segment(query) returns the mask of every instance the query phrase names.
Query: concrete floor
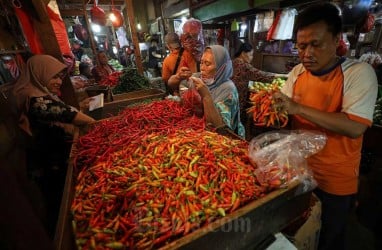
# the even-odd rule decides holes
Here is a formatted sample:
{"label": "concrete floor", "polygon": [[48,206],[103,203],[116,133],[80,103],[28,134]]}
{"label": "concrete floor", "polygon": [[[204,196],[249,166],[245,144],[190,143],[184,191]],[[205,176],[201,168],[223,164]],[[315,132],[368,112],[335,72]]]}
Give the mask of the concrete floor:
{"label": "concrete floor", "polygon": [[363,164],[361,164],[360,185],[358,197],[358,206],[354,215],[350,219],[346,234],[347,240],[347,250],[377,250],[382,249],[382,168],[382,156],[380,152],[369,152],[363,152]]}

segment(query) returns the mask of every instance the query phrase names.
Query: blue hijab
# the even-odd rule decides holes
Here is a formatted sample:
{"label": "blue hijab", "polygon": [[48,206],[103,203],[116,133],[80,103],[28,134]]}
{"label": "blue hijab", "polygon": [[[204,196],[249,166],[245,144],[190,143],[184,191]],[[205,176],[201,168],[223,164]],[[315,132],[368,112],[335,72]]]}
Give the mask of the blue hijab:
{"label": "blue hijab", "polygon": [[244,127],[241,123],[240,118],[240,114],[239,99],[237,89],[234,83],[230,79],[233,73],[233,68],[231,59],[227,50],[223,46],[219,45],[214,45],[206,47],[206,49],[210,48],[214,56],[216,67],[216,72],[214,78],[214,82],[210,85],[208,87],[215,105],[219,111],[222,117],[224,122],[234,131],[241,137],[245,138],[245,132]]}
{"label": "blue hijab", "polygon": [[214,45],[206,47],[206,49],[211,49],[212,52],[214,56],[216,67],[216,73],[214,77],[214,83],[208,86],[210,91],[211,91],[219,86],[225,82],[230,81],[230,79],[233,73],[233,69],[232,62],[231,60],[228,52],[223,46],[219,45]]}

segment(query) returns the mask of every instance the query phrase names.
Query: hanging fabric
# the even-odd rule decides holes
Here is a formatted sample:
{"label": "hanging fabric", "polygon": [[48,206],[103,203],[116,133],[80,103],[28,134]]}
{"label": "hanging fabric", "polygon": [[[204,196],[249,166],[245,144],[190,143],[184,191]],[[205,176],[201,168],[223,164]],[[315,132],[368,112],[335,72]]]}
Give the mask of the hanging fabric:
{"label": "hanging fabric", "polygon": [[274,32],[272,35],[272,39],[277,40],[284,40],[291,39],[293,35],[293,31],[295,19],[295,17],[298,13],[296,9],[292,8],[287,8],[282,11],[280,17],[279,22],[278,22]]}
{"label": "hanging fabric", "polygon": [[33,22],[29,15],[25,12],[24,7],[21,8],[15,7],[14,10],[22,28],[26,40],[29,46],[30,50],[33,54],[40,54],[44,53],[41,43],[40,39],[35,30],[33,24]]}
{"label": "hanging fabric", "polygon": [[336,49],[336,55],[341,56],[345,56],[348,50],[348,49],[344,40],[342,39],[344,38],[341,38],[338,45]]}
{"label": "hanging fabric", "polygon": [[256,14],[255,25],[254,23],[254,28],[253,32],[256,33],[268,31],[271,27],[274,20],[274,12],[273,10],[262,13],[260,13]]}
{"label": "hanging fabric", "polygon": [[255,15],[257,16],[256,17],[255,19],[253,32],[255,33],[264,31],[264,13],[259,13]]}
{"label": "hanging fabric", "polygon": [[14,56],[8,56],[4,57],[3,55],[3,62],[5,66],[9,71],[10,74],[13,79],[17,79],[19,76],[20,72],[19,68],[17,64]]}
{"label": "hanging fabric", "polygon": [[127,46],[129,46],[129,40],[128,42],[126,32],[124,28],[125,27],[119,27],[116,31],[117,38],[119,45],[121,48]]}
{"label": "hanging fabric", "polygon": [[73,25],[69,25],[73,27],[73,31],[75,35],[76,38],[84,43],[85,42],[87,42],[89,38],[89,35],[87,30],[83,25],[80,20],[78,16],[73,20],[74,24]]}
{"label": "hanging fabric", "polygon": [[231,31],[238,31],[239,29],[239,23],[235,20],[237,19],[234,19],[231,24]]}
{"label": "hanging fabric", "polygon": [[47,12],[51,23],[60,48],[61,53],[64,55],[70,55],[72,54],[66,30],[65,24],[60,15],[56,13],[48,6],[46,6]]}
{"label": "hanging fabric", "polygon": [[273,35],[279,22],[279,20],[281,15],[281,11],[278,11],[274,20],[272,24],[272,25],[268,31],[267,36],[267,41],[269,41],[273,39]]}
{"label": "hanging fabric", "polygon": [[375,19],[374,15],[369,12],[366,15],[364,20],[361,24],[359,28],[359,32],[363,33],[367,33],[369,32],[373,29],[375,21]]}

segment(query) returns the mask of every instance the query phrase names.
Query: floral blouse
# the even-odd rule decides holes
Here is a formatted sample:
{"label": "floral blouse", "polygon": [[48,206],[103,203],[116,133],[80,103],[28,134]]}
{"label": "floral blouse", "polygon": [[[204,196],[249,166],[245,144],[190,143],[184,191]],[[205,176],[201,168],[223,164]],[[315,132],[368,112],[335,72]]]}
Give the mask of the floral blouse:
{"label": "floral blouse", "polygon": [[30,104],[28,116],[32,124],[37,122],[42,123],[59,122],[66,123],[71,123],[76,115],[78,111],[73,107],[69,106],[62,102],[54,100],[48,96],[44,96],[40,97],[31,97]]}
{"label": "floral blouse", "polygon": [[239,114],[238,97],[237,92],[233,92],[222,101],[216,102],[214,103],[220,114],[221,115],[224,122],[229,128],[237,133],[240,137],[245,138],[245,129],[243,125],[239,119],[238,112]]}
{"label": "floral blouse", "polygon": [[250,64],[238,57],[233,60],[233,75],[231,79],[235,84],[237,88],[239,95],[241,117],[244,117],[246,114],[246,110],[245,110],[248,106],[249,91],[248,86],[249,81],[271,82],[276,76],[272,73],[262,71],[254,67]]}

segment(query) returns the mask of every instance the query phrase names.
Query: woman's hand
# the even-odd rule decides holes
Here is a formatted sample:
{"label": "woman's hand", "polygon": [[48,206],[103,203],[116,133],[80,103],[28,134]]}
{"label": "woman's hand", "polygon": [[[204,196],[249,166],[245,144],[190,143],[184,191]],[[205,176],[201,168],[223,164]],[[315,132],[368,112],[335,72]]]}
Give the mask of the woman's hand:
{"label": "woman's hand", "polygon": [[273,94],[273,99],[275,100],[275,104],[274,105],[276,109],[280,109],[281,111],[285,111],[289,114],[293,115],[294,114],[298,114],[299,112],[300,105],[284,94],[280,92],[277,92]]}
{"label": "woman's hand", "polygon": [[287,79],[288,78],[288,74],[281,74],[277,73],[273,76],[276,78],[280,78]]}
{"label": "woman's hand", "polygon": [[84,80],[80,77],[76,76],[72,77],[71,76],[71,81],[73,86],[75,90],[79,90],[85,87],[86,85],[86,80]]}
{"label": "woman's hand", "polygon": [[192,73],[190,69],[187,67],[181,67],[177,74],[176,75],[177,77],[180,81],[185,80],[191,77]]}
{"label": "woman's hand", "polygon": [[210,94],[209,90],[207,86],[202,80],[202,79],[195,77],[190,77],[190,78],[193,82],[195,85],[196,90],[197,90],[202,98],[204,98],[208,96],[210,96]]}
{"label": "woman's hand", "polygon": [[53,122],[52,125],[60,127],[64,130],[66,134],[68,134],[73,135],[75,130],[75,126],[72,124],[63,123],[59,122]]}
{"label": "woman's hand", "polygon": [[195,77],[190,77],[190,80],[192,80],[194,84],[196,89],[199,93],[202,99],[205,118],[207,123],[217,128],[224,126],[225,124],[223,120],[221,115],[215,106],[214,101],[207,86],[202,80],[202,79]]}
{"label": "woman's hand", "polygon": [[89,105],[90,101],[94,99],[95,98],[90,97],[88,98],[87,98],[83,100],[80,103],[79,101],[80,110],[83,112],[87,111],[89,109]]}

